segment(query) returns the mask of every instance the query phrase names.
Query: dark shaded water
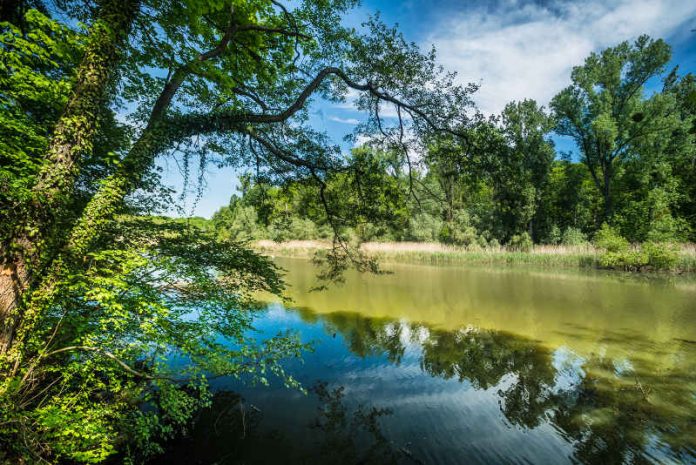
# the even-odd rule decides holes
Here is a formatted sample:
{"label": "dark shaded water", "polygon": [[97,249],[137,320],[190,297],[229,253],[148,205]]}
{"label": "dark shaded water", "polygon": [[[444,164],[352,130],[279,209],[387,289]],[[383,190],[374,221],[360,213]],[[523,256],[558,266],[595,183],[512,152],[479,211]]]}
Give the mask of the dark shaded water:
{"label": "dark shaded water", "polygon": [[479,464],[531,463],[535,464],[696,463],[696,285],[687,281],[639,281],[604,275],[547,274],[528,271],[398,266],[390,276],[349,275],[345,285],[320,294],[306,292],[313,284],[313,269],[306,261],[284,260],[295,303],[291,309],[274,302],[255,322],[260,337],[289,329],[314,342],[315,351],[306,353],[303,362],[289,362],[286,369],[309,388],[307,396],[272,382],[270,387],[250,387],[235,381],[218,380],[214,407],[201,415],[190,435],[172,444],[160,463],[190,464],[317,463]]}

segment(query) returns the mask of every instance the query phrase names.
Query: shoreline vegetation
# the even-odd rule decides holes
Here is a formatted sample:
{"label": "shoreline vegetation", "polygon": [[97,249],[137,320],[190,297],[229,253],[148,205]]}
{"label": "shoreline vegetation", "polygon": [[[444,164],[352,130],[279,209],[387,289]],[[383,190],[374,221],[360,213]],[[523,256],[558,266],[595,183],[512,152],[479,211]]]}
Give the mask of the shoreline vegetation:
{"label": "shoreline vegetation", "polygon": [[[532,266],[546,268],[583,269],[596,269],[645,272],[676,273],[696,273],[696,244],[681,244],[675,247],[675,257],[667,267],[654,267],[648,266],[630,267],[608,266],[602,259],[608,254],[607,250],[588,244],[572,246],[564,245],[536,245],[529,251],[510,250],[504,247],[487,248],[458,246],[432,242],[365,242],[360,245],[360,250],[377,259],[386,263],[397,263],[439,265],[471,264],[480,265]],[[252,248],[265,255],[275,257],[298,258],[313,258],[317,252],[328,251],[331,247],[331,242],[324,240],[293,240],[282,242],[276,242],[272,240],[256,240],[251,243]],[[640,247],[635,246],[631,249],[636,252],[640,252]]]}

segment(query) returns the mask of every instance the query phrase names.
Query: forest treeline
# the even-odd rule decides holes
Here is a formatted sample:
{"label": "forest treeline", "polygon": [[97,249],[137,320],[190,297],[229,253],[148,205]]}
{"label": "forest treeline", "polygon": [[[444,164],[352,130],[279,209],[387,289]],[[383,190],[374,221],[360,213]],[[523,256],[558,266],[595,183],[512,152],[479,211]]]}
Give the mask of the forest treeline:
{"label": "forest treeline", "polygon": [[[572,83],[553,98],[547,110],[532,99],[509,103],[499,115],[479,119],[466,129],[467,138],[457,142],[447,135],[431,139],[410,166],[402,164],[402,159],[383,147],[368,144],[350,151],[351,169],[332,174],[322,185],[311,177],[290,179],[279,184],[254,176],[241,177],[240,193],[212,217],[218,233],[237,240],[266,239],[281,241],[293,239],[331,239],[334,231],[321,203],[320,189],[329,198],[344,226],[343,233],[360,241],[436,241],[475,248],[496,247],[528,248],[531,243],[577,245],[612,234],[633,243],[693,242],[696,238],[696,82],[691,74],[679,77],[676,70],[665,71],[671,54],[667,43],[643,37],[633,44],[624,43],[588,57],[585,62],[572,70]],[[572,152],[558,152],[552,135],[566,136],[578,147]]]}

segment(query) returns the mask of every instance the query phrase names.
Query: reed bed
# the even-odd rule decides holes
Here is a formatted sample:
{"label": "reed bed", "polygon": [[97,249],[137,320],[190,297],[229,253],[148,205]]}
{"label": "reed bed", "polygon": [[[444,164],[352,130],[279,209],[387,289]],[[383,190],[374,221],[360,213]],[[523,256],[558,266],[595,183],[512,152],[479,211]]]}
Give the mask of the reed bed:
{"label": "reed bed", "polygon": [[696,272],[696,244],[682,244],[679,260],[677,267],[681,272],[687,272],[692,273]]}
{"label": "reed bed", "polygon": [[[383,262],[443,265],[444,264],[517,265],[525,265],[544,268],[571,268],[588,269],[597,268],[600,251],[590,244],[574,246],[560,245],[536,245],[530,252],[512,251],[503,247],[491,248],[469,248],[438,243],[416,242],[366,242],[361,245],[361,250]],[[260,240],[252,244],[255,249],[267,255],[285,257],[312,258],[317,251],[330,248],[330,242],[315,240],[296,240],[280,243],[267,240]],[[680,257],[676,269],[682,273],[696,273],[696,244],[686,244],[681,247]]]}
{"label": "reed bed", "polygon": [[[404,242],[368,242],[361,245],[361,250],[385,262],[437,264],[487,264],[532,265],[548,267],[554,266],[571,267],[591,267],[595,265],[597,252],[590,246],[536,246],[532,252],[520,252],[510,251],[503,248],[470,248],[434,243]],[[297,257],[311,258],[319,250],[324,250],[330,248],[330,243],[322,241],[291,241],[280,243],[264,240],[253,243],[253,247],[263,253],[272,256]]]}

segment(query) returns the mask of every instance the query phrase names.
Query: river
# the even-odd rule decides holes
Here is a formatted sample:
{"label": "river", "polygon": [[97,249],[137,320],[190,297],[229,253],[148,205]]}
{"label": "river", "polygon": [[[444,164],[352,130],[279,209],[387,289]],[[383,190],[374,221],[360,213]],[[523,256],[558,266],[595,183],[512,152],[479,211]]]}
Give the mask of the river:
{"label": "river", "polygon": [[214,406],[202,414],[188,436],[172,443],[160,462],[179,464],[325,463],[340,464],[541,464],[696,463],[696,280],[681,278],[649,278],[598,272],[537,271],[521,268],[452,267],[389,265],[390,274],[376,276],[347,272],[345,284],[314,293],[316,269],[306,260],[278,259],[279,265],[286,269],[291,303],[270,302],[254,323],[259,338],[285,331],[294,332],[315,348],[285,366],[307,389],[306,395],[272,379],[269,386],[252,386],[236,380],[216,380]]}

